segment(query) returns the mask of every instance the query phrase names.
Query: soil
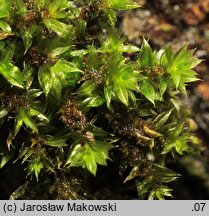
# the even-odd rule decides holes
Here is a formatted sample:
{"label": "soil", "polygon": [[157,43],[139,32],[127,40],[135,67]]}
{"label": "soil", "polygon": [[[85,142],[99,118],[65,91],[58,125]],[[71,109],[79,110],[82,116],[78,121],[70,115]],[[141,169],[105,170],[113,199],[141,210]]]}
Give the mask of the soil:
{"label": "soil", "polygon": [[122,30],[130,42],[139,46],[141,45],[142,36],[148,39],[153,48],[157,50],[170,46],[175,50],[177,50],[183,45],[188,45],[190,49],[195,49],[195,55],[199,58],[204,60],[194,69],[199,75],[200,81],[193,83],[188,89],[188,93],[187,102],[190,106],[193,112],[193,118],[198,125],[197,136],[199,137],[204,149],[200,155],[190,156],[180,159],[176,167],[176,162],[170,165],[173,169],[182,174],[182,176],[178,182],[173,184],[174,192],[174,199],[209,199],[209,113],[209,31],[209,1],[203,0],[138,0],[137,2],[143,6],[139,9],[129,11],[122,15]]}

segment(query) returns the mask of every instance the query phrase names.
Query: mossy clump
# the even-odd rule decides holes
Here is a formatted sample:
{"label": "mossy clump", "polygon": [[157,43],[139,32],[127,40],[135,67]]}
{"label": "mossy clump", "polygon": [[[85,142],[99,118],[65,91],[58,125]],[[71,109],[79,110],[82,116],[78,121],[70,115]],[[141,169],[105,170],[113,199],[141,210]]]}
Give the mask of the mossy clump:
{"label": "mossy clump", "polygon": [[[189,115],[179,101],[179,95],[186,93],[186,84],[197,80],[194,68],[200,61],[193,56],[193,50],[188,50],[185,45],[175,54],[170,47],[158,52],[153,50],[146,39],[142,39],[142,44],[140,48],[126,42],[126,40],[115,27],[117,11],[138,8],[138,4],[131,0],[122,1],[118,0],[85,0],[81,1],[73,0],[0,0],[0,130],[7,133],[1,134],[0,157],[0,168],[4,167],[9,161],[16,161],[21,159],[27,166],[28,183],[23,187],[25,192],[35,183],[32,199],[43,198],[35,188],[54,181],[59,193],[61,189],[70,191],[61,199],[70,198],[78,198],[76,186],[72,183],[72,179],[84,179],[86,184],[78,185],[87,191],[93,191],[88,182],[89,176],[94,175],[97,179],[97,170],[111,184],[110,180],[105,173],[108,168],[113,168],[115,175],[122,174],[124,183],[129,182],[136,185],[140,199],[162,199],[166,196],[171,196],[171,190],[166,184],[177,179],[179,175],[167,168],[167,160],[195,152],[198,148],[192,129],[188,123]],[[55,190],[49,187],[47,194],[54,194]],[[83,193],[82,198],[88,198],[93,196],[88,196]],[[50,199],[61,197],[49,195]],[[17,198],[28,197],[15,195]],[[103,171],[102,166],[108,166]]]}

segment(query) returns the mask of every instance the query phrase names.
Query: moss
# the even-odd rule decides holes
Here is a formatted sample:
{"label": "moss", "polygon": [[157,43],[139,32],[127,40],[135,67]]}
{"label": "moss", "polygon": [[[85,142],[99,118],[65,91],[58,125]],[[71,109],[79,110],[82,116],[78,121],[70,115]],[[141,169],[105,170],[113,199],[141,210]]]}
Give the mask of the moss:
{"label": "moss", "polygon": [[[186,123],[190,117],[184,110],[183,105],[179,103],[179,95],[186,94],[186,85],[198,79],[193,69],[200,61],[193,56],[193,50],[188,50],[185,45],[176,53],[169,47],[162,51],[158,52],[152,49],[147,40],[143,38],[141,48],[128,43],[115,27],[117,10],[129,10],[140,6],[132,0],[120,1],[113,0],[99,1],[72,1],[68,0],[60,1],[39,0],[29,1],[9,1],[3,2],[0,13],[0,81],[1,85],[0,104],[0,131],[6,131],[0,151],[1,159],[0,168],[10,162],[20,160],[27,164],[27,183],[18,189],[16,193],[21,195],[12,195],[12,199],[25,198],[76,199],[80,197],[75,185],[67,177],[74,171],[83,174],[79,177],[90,187],[84,190],[94,191],[88,182],[92,174],[99,181],[97,173],[101,171],[101,176],[111,184],[104,170],[113,169],[116,175],[120,174],[123,182],[138,191],[139,197],[145,199],[163,199],[167,196],[171,196],[171,190],[166,184],[177,179],[179,175],[166,167],[168,159],[172,157],[176,158],[199,150],[196,144],[192,129]],[[86,191],[81,198],[92,198]],[[33,191],[31,198],[27,194],[32,187]],[[49,186],[52,182],[49,175],[54,177],[53,186]],[[78,186],[84,188],[84,183]],[[43,184],[46,190],[42,192]]]}

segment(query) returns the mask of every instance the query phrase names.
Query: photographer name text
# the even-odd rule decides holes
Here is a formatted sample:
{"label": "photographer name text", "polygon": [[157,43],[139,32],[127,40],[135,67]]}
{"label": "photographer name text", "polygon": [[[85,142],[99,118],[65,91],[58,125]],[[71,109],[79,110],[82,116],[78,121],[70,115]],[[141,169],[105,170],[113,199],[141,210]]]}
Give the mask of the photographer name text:
{"label": "photographer name text", "polygon": [[4,207],[4,212],[30,212],[61,212],[65,211],[72,212],[115,212],[117,211],[117,207],[116,203],[112,203],[110,202],[103,204],[89,204],[82,202],[83,203],[78,203],[74,202],[62,204],[51,204],[50,202],[46,204],[29,204],[26,202],[22,202],[24,203],[19,203],[17,206],[17,203],[9,204],[5,204]]}

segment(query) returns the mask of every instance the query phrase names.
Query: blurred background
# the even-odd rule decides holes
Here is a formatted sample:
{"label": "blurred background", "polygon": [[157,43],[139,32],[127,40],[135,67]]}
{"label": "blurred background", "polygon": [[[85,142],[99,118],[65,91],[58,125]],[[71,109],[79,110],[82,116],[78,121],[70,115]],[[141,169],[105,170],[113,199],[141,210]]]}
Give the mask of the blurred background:
{"label": "blurred background", "polygon": [[138,0],[136,1],[143,6],[140,9],[129,11],[121,16],[122,26],[121,26],[123,33],[127,36],[129,41],[137,45],[141,44],[141,39],[143,35],[149,42],[154,49],[158,50],[171,45],[174,50],[178,50],[183,45],[188,44],[189,48],[195,49],[195,55],[199,58],[204,60],[195,69],[201,80],[188,87],[188,95],[186,103],[191,107],[193,120],[197,123],[198,129],[196,133],[200,140],[203,146],[203,150],[201,156],[187,156],[172,164],[171,165],[172,168],[183,175],[173,186],[174,190],[174,199],[209,199],[209,0]]}

